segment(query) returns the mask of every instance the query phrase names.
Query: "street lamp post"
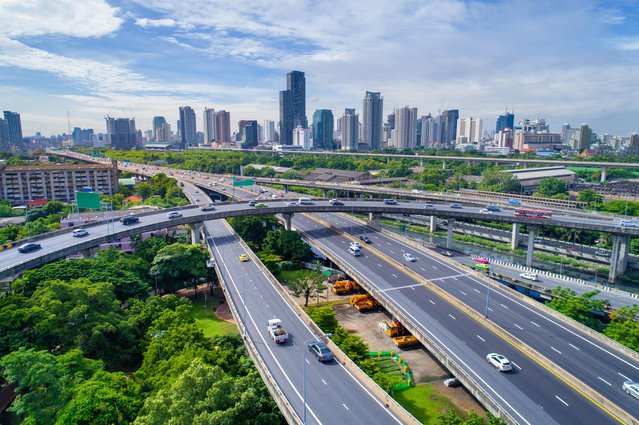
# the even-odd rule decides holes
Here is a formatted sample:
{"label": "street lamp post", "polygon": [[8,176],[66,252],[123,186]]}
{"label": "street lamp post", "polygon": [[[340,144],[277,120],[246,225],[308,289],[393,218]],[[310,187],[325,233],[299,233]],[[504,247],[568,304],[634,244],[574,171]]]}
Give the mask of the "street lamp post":
{"label": "street lamp post", "polygon": [[312,341],[322,337],[330,338],[332,335],[332,333],[322,334],[323,335],[316,336],[305,341],[303,345],[304,349],[303,372],[303,424],[306,425],[307,421],[307,414],[306,416],[307,408],[306,386],[307,378],[307,371],[306,367],[307,361],[307,344]]}
{"label": "street lamp post", "polygon": [[485,315],[486,319],[488,315],[488,310],[490,289],[491,287],[490,282],[487,282],[487,291],[486,302]]}
{"label": "street lamp post", "polygon": [[157,269],[151,269],[149,272],[150,275],[154,277],[155,283],[155,294],[157,297],[158,293],[158,288],[157,279],[160,274],[160,271]]}
{"label": "street lamp post", "polygon": [[164,335],[164,331],[153,331],[151,335],[152,335],[153,338],[157,338],[158,339],[158,343],[157,348],[158,346],[158,359],[161,360],[161,344],[159,338],[162,338]]}

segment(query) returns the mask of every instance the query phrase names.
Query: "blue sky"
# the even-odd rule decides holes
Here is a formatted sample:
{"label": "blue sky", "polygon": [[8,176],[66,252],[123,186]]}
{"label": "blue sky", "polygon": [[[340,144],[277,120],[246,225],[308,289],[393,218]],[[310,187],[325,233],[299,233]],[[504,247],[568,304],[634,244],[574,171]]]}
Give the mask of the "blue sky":
{"label": "blue sky", "polygon": [[153,115],[164,115],[174,130],[179,106],[190,105],[195,109],[200,127],[203,107],[230,110],[233,124],[242,119],[278,120],[278,91],[285,88],[287,71],[302,70],[307,77],[307,114],[311,119],[314,109],[327,108],[340,115],[345,107],[354,107],[360,112],[365,91],[382,91],[385,115],[406,104],[417,108],[420,115],[457,107],[461,117],[478,116],[484,119],[484,128],[493,128],[497,115],[514,107],[516,119],[544,117],[557,132],[565,121],[575,126],[587,122],[596,132],[626,135],[639,129],[639,2],[575,0],[546,1],[372,0],[229,0],[122,0],[0,0],[0,109],[21,112],[25,136],[39,131],[46,135],[67,131],[67,109],[73,125],[105,132],[104,115],[135,117],[138,129],[149,130]]}

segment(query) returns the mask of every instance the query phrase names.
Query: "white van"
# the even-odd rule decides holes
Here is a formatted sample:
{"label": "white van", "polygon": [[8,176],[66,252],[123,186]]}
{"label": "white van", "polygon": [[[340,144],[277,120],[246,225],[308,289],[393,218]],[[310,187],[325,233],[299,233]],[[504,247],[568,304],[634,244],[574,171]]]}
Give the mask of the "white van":
{"label": "white van", "polygon": [[356,256],[360,256],[361,254],[361,248],[355,245],[351,245],[348,250],[351,255]]}
{"label": "white van", "polygon": [[301,205],[313,205],[313,203],[310,197],[300,197],[298,200],[298,204]]}

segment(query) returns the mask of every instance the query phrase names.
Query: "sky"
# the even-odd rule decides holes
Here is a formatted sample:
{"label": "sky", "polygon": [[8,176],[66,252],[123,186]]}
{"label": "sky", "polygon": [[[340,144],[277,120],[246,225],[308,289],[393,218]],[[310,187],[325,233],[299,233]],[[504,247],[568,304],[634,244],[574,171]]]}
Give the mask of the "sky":
{"label": "sky", "polygon": [[306,73],[307,113],[310,122],[315,109],[331,109],[336,116],[354,107],[360,115],[365,91],[382,92],[385,117],[394,107],[416,106],[420,116],[446,109],[459,109],[460,117],[477,116],[484,120],[484,129],[493,129],[498,114],[514,110],[516,121],[526,118],[545,118],[553,131],[559,131],[563,122],[576,126],[587,122],[595,132],[627,136],[639,129],[639,2],[635,0],[483,0],[350,0],[121,0],[0,0],[0,110],[20,111],[24,135],[48,135],[68,132],[67,110],[72,127],[92,128],[97,132],[105,132],[104,116],[135,118],[137,129],[150,130],[153,116],[162,114],[175,132],[179,106],[188,105],[195,109],[199,131],[204,107],[230,111],[233,128],[240,119],[279,120],[278,91],[286,89],[286,73],[296,69]]}

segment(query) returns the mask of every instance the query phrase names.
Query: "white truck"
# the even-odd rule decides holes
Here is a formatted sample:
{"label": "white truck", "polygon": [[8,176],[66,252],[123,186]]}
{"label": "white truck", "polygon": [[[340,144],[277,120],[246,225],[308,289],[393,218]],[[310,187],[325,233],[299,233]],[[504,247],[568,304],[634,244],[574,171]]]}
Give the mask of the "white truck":
{"label": "white truck", "polygon": [[288,341],[288,334],[282,325],[280,319],[272,319],[268,321],[268,332],[276,343],[279,344]]}

